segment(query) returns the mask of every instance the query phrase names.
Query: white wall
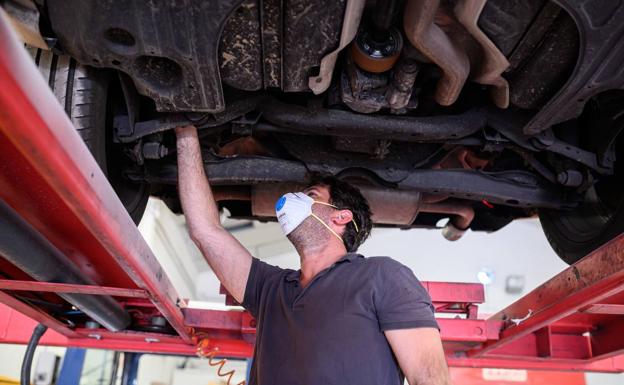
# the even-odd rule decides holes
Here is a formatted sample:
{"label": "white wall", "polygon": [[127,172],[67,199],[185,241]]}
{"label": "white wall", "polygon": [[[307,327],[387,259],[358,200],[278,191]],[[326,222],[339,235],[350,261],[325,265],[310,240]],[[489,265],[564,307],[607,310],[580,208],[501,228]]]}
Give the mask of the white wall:
{"label": "white wall", "polygon": [[[177,357],[173,356],[145,355],[140,358],[137,380],[137,385],[225,385],[227,382],[227,377],[221,377],[217,375],[218,371],[218,366],[209,366],[209,359]],[[245,360],[226,360],[221,371],[222,375],[233,370],[232,380],[228,383],[233,385],[245,380],[247,364]],[[216,365],[222,360],[216,357],[211,363]]]}
{"label": "white wall", "polygon": [[[10,378],[19,380],[22,361],[25,351],[25,345],[14,345],[10,344],[4,345],[0,344],[0,376],[5,376]],[[64,356],[65,348],[53,347],[39,347],[35,352],[32,365],[33,370],[36,366],[39,355],[43,352],[50,352],[62,358]]]}

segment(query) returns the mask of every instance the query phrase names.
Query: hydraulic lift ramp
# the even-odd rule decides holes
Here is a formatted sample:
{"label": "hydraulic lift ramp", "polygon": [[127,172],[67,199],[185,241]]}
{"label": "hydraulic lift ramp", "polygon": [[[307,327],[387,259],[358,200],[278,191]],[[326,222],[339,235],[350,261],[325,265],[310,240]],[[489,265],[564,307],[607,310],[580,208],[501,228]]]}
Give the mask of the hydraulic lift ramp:
{"label": "hydraulic lift ramp", "polygon": [[[108,182],[21,44],[16,40],[5,18],[0,14],[0,211],[1,215],[0,268],[0,343],[26,343],[38,322],[49,327],[41,342],[49,345],[195,355],[199,347],[203,353],[218,352],[222,356],[251,357],[255,335],[255,320],[245,311],[223,311],[189,308],[178,295]],[[450,366],[624,372],[624,239],[621,235],[556,276],[507,308],[487,319],[479,319],[478,306],[484,300],[483,287],[477,284],[426,282],[438,314],[451,313],[455,318],[439,318],[444,345]]]}

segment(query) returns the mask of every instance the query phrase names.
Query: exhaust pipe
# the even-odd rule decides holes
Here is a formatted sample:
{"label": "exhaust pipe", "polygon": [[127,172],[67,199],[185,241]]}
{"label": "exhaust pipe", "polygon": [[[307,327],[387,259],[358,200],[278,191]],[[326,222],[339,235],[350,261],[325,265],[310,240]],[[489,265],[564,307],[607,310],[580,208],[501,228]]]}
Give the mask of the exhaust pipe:
{"label": "exhaust pipe", "polygon": [[447,202],[439,202],[435,203],[422,203],[419,208],[420,212],[447,214],[453,215],[446,226],[442,230],[442,234],[448,241],[455,241],[461,238],[469,227],[475,215],[474,210],[469,206],[464,204]]}
{"label": "exhaust pipe", "polygon": [[[95,285],[78,270],[72,262],[9,206],[4,201],[0,200],[0,255],[22,270],[37,281],[74,284]],[[112,331],[124,330],[130,323],[130,316],[111,296],[62,293],[57,294],[106,328]]]}

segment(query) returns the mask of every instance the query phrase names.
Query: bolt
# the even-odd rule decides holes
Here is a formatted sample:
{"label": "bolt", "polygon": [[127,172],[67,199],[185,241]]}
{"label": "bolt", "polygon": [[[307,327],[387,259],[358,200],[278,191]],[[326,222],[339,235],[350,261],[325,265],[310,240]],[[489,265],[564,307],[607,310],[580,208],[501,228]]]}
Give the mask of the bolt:
{"label": "bolt", "polygon": [[479,336],[483,334],[483,329],[480,327],[475,327],[475,331],[474,329],[475,334],[479,335]]}
{"label": "bolt", "polygon": [[160,143],[156,142],[148,142],[143,145],[142,153],[145,159],[160,159],[164,157],[168,154],[168,150],[165,146]]}
{"label": "bolt", "polygon": [[562,185],[572,187],[576,187],[580,186],[583,182],[583,174],[576,170],[567,170],[557,174],[557,182]]}
{"label": "bolt", "polygon": [[90,320],[85,323],[85,328],[90,329],[98,329],[100,328],[100,324],[98,322],[91,320]]}
{"label": "bolt", "polygon": [[152,316],[150,320],[151,325],[154,326],[162,327],[166,326],[167,322],[165,318],[161,316]]}

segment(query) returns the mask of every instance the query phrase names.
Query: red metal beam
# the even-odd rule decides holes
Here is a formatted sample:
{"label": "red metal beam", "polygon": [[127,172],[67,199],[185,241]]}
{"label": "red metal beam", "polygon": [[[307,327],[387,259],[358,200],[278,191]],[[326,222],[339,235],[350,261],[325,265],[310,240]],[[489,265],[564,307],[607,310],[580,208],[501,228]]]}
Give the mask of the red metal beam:
{"label": "red metal beam", "polygon": [[25,291],[43,292],[64,293],[100,295],[106,295],[130,298],[149,298],[148,294],[145,290],[139,289],[131,289],[100,286],[55,283],[34,281],[28,281],[8,280],[0,279],[0,290]]}
{"label": "red metal beam", "polygon": [[[10,315],[16,313],[25,318],[24,325],[32,325],[31,330],[38,322],[66,337],[77,337],[78,335],[65,324],[62,323],[50,315],[34,308],[28,305],[12,296],[0,291],[0,304],[3,304],[7,306],[0,305],[0,315],[4,315],[7,317],[3,320],[6,322],[12,321]],[[5,327],[4,336],[11,335],[12,330]]]}
{"label": "red metal beam", "polygon": [[588,338],[591,345],[593,355],[597,357],[612,356],[624,354],[624,318],[620,317],[605,325],[601,328],[592,332]]}
{"label": "red metal beam", "polygon": [[[43,235],[75,262],[100,285],[106,279],[133,283],[134,288],[138,287],[149,292],[159,310],[185,341],[190,341],[191,337],[184,325],[182,313],[177,306],[178,295],[82,140],[20,43],[15,36],[5,15],[0,10],[0,115],[0,197],[17,211]],[[106,271],[123,273],[101,275]],[[121,283],[109,286],[125,287]],[[89,266],[99,266],[97,271]]]}
{"label": "red metal beam", "polygon": [[584,313],[601,314],[624,315],[624,304],[614,304],[598,303],[592,305],[587,308],[580,311]]}
{"label": "red metal beam", "polygon": [[[514,319],[523,320],[516,325],[511,325],[502,331],[499,340],[486,343],[484,347],[471,352],[471,357],[481,357],[502,347],[529,335],[570,316],[574,315],[591,306],[624,291],[624,233],[601,247],[561,273],[551,279],[502,311],[491,317],[490,320],[509,320]],[[528,314],[532,315],[524,319]]]}
{"label": "red metal beam", "polygon": [[[40,344],[47,346],[74,347],[152,353],[190,355],[196,355],[196,346],[185,342],[178,336],[154,333],[130,332],[113,333],[103,329],[79,329],[74,331],[68,336],[55,332],[56,328],[47,331],[42,338]],[[0,343],[23,344],[27,343],[37,322],[18,311],[0,305]],[[253,350],[253,345],[244,341],[224,338],[210,339],[209,347],[218,350],[220,356],[243,358],[251,357]]]}
{"label": "red metal beam", "polygon": [[422,283],[428,292],[433,302],[446,303],[459,303],[482,304],[485,300],[484,288],[482,284],[476,283],[439,282],[427,281]]}
{"label": "red metal beam", "polygon": [[498,331],[500,328],[500,322],[481,320],[465,319],[443,318],[437,318],[437,321],[440,327],[440,333],[444,342],[484,342],[498,339]]}
{"label": "red metal beam", "polygon": [[[152,353],[190,355],[196,355],[196,347],[183,342],[179,337],[161,334],[132,332],[114,333],[103,330],[80,329],[75,331],[75,338],[68,338],[53,331],[48,331],[42,339],[41,345],[90,348]],[[497,357],[469,358],[454,349],[447,356],[449,366],[456,367],[527,369],[610,372],[624,372],[624,356],[592,362],[570,359],[540,359],[532,357],[504,356]],[[0,342],[26,344],[36,323],[21,313],[10,309],[0,312]],[[220,311],[198,312],[191,316],[186,312],[189,320],[195,317],[195,326],[199,327],[208,325],[214,328],[222,327],[231,331],[239,329],[241,324],[250,324],[244,320],[246,312],[228,312]],[[242,340],[225,338],[210,338],[209,343],[209,350],[218,351],[221,356],[243,358],[252,356],[253,345]],[[473,320],[458,320],[440,320],[446,345],[453,344],[447,337],[454,334],[457,341],[471,340],[478,333],[473,327],[481,327]],[[221,316],[221,323],[215,321],[207,315]],[[496,330],[496,325],[491,329],[486,329],[486,339],[490,330]],[[454,347],[463,347],[472,345],[455,344]],[[453,328],[457,328],[456,332],[452,331]],[[469,335],[472,329],[473,335]]]}
{"label": "red metal beam", "polygon": [[[422,284],[428,292],[430,296],[435,309],[436,313],[441,313],[464,314],[471,319],[477,319],[478,304],[483,303],[485,298],[483,285],[476,283],[441,282],[423,281]],[[231,306],[241,306],[227,291],[223,285],[220,285],[219,293],[226,295],[225,304]]]}
{"label": "red metal beam", "polygon": [[447,357],[448,366],[455,367],[488,368],[515,369],[550,370],[559,371],[593,372],[616,373],[624,372],[624,356],[615,357],[593,362],[562,360],[540,360],[536,359],[530,360],[522,360],[511,358],[478,358],[456,357],[451,355]]}

